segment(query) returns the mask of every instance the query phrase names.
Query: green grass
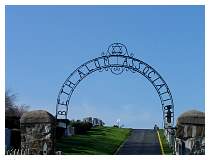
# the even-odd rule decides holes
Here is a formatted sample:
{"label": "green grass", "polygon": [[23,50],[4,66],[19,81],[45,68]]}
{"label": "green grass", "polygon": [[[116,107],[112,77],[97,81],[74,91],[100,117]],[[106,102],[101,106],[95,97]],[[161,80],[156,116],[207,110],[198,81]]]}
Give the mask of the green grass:
{"label": "green grass", "polygon": [[85,134],[83,135],[76,135],[68,137],[60,138],[62,139],[57,140],[56,145],[56,150],[59,150],[64,152],[64,154],[81,155],[81,154],[90,155],[109,155],[114,154],[122,142],[127,138],[130,133],[131,129],[122,128],[106,127],[96,127],[98,128],[93,128]]}
{"label": "green grass", "polygon": [[163,146],[163,148],[165,155],[172,155],[173,154],[173,150],[170,148],[168,143],[164,134],[164,130],[163,129],[159,129],[160,138]]}

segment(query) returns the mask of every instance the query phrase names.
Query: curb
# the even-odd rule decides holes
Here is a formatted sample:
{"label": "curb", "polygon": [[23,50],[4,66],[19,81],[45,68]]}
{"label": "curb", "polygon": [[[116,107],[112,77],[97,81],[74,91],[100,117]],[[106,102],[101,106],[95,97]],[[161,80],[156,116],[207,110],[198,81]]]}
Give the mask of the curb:
{"label": "curb", "polygon": [[162,154],[163,156],[165,154],[164,151],[162,143],[160,138],[159,131],[157,129],[157,133],[160,145]]}
{"label": "curb", "polygon": [[[121,144],[114,153],[114,155],[117,155],[117,153],[127,141],[130,135],[130,132],[126,140],[123,140],[125,141],[121,143]],[[132,133],[132,130],[131,131]]]}

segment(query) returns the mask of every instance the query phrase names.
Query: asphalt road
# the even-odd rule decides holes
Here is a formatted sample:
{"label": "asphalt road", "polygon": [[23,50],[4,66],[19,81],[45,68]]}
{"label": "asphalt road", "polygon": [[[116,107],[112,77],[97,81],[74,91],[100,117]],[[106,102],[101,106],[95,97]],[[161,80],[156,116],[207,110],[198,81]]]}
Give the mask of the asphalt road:
{"label": "asphalt road", "polygon": [[157,133],[151,129],[133,129],[130,136],[128,138],[117,152],[116,154],[121,155],[160,155],[161,153],[160,146],[158,138]]}

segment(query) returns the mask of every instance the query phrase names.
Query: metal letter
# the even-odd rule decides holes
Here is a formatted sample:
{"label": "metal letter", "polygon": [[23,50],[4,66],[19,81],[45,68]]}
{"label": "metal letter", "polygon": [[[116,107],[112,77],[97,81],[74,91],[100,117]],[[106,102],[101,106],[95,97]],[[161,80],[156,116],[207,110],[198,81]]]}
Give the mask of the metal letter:
{"label": "metal letter", "polygon": [[153,70],[148,73],[148,78],[151,78],[150,74],[153,73],[154,73],[155,76],[155,70],[154,72]]}
{"label": "metal letter", "polygon": [[158,90],[158,91],[166,84],[161,84],[159,85],[155,85],[155,87],[159,87]]}
{"label": "metal letter", "polygon": [[73,89],[75,86],[76,85],[72,82],[68,80],[63,84],[67,86],[68,86]]}
{"label": "metal letter", "polygon": [[[100,64],[98,60],[99,59],[95,60],[94,59],[94,63],[96,67],[97,68],[101,68]],[[96,62],[97,62],[97,63],[96,64]],[[98,65],[98,66],[97,67],[97,65]]]}
{"label": "metal letter", "polygon": [[78,71],[78,72],[80,76],[81,80],[85,75],[85,74],[79,70]]}
{"label": "metal letter", "polygon": [[[149,67],[145,66],[144,71],[143,69],[143,74],[145,74],[149,71]],[[145,73],[145,69],[147,69],[146,71]]]}

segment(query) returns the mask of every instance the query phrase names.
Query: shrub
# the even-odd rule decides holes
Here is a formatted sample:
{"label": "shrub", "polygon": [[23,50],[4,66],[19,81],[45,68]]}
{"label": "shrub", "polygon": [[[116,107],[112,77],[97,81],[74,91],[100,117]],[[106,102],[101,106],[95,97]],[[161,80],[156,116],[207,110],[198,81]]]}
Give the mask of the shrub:
{"label": "shrub", "polygon": [[84,134],[89,130],[91,129],[93,125],[91,124],[93,123],[86,122],[82,122],[74,121],[76,122],[72,122],[71,125],[73,127],[75,127],[75,133],[78,134]]}

